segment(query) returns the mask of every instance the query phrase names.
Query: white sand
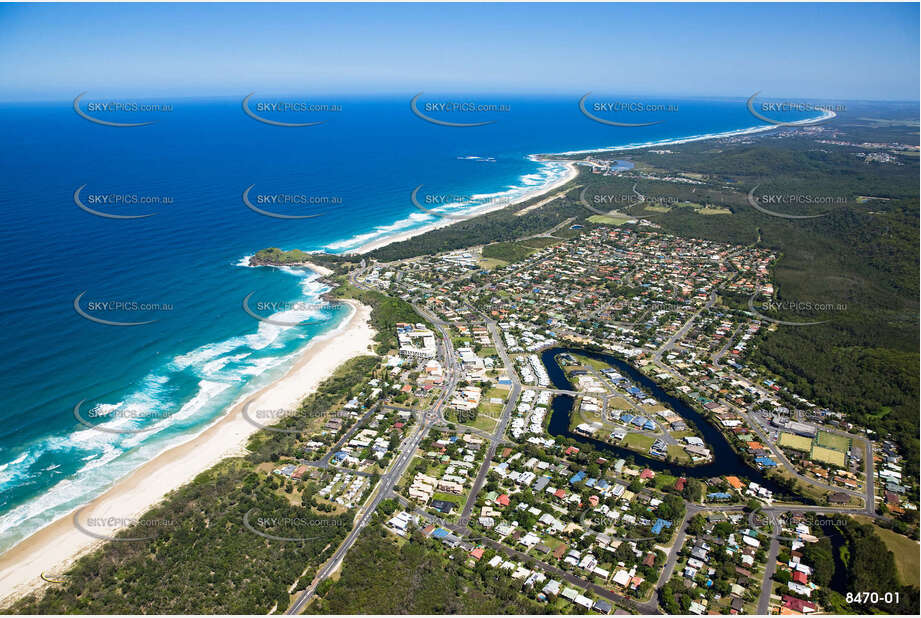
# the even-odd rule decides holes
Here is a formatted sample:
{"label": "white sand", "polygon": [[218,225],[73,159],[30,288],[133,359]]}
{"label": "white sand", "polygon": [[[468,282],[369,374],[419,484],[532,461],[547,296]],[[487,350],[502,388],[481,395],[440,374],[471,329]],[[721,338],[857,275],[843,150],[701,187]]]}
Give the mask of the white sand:
{"label": "white sand", "polygon": [[[575,161],[554,161],[565,164],[568,173],[555,182],[538,188],[531,192],[525,194],[508,203],[501,202],[481,208],[471,209],[471,216],[477,216],[512,206],[539,197],[564,185],[578,176],[578,171]],[[348,254],[364,254],[392,243],[403,241],[439,228],[447,227],[464,219],[439,218],[439,220],[428,225],[416,228],[392,235],[373,240],[353,250],[346,252]]]}
{"label": "white sand", "polygon": [[[352,308],[350,316],[334,331],[311,341],[289,372],[281,379],[233,405],[227,413],[197,436],[186,442],[165,451],[113,485],[109,490],[79,510],[81,524],[89,517],[138,518],[155,505],[169,492],[187,483],[222,459],[244,453],[248,437],[259,429],[243,418],[241,412],[244,405],[249,402],[261,409],[293,409],[341,364],[349,359],[369,352],[374,333],[369,324],[370,307],[348,300]],[[103,542],[77,529],[70,513],[28,537],[0,556],[0,603],[7,603],[45,584],[41,574],[60,574],[78,557],[87,553]],[[89,529],[110,537],[117,528]]]}

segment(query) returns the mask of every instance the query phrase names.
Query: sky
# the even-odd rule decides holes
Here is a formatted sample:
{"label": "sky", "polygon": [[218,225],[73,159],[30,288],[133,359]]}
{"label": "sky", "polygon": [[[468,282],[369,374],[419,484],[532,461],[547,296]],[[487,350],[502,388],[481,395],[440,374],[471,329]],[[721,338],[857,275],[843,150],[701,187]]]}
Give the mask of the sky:
{"label": "sky", "polygon": [[919,4],[910,4],[542,4],[409,4],[76,4],[0,5],[0,101],[70,100],[82,91],[111,96],[237,96],[254,91],[269,93],[403,94],[424,91],[582,94],[589,91],[626,94],[744,97],[761,90],[764,97],[800,96],[828,100],[919,100]]}

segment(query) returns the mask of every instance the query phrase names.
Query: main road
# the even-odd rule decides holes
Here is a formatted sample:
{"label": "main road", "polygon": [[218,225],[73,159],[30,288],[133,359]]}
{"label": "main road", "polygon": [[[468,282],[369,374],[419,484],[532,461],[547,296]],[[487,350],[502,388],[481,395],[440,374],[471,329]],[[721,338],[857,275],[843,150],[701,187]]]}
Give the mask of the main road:
{"label": "main road", "polygon": [[[372,519],[375,511],[380,502],[391,494],[396,484],[406,471],[417,449],[435,423],[442,418],[442,408],[453,392],[459,379],[458,369],[450,339],[438,320],[433,320],[433,324],[442,333],[447,377],[442,393],[431,409],[422,414],[416,430],[402,442],[399,448],[399,454],[382,476],[369,501],[359,509],[352,529],[330,558],[320,569],[308,588],[299,595],[287,610],[285,614],[293,615],[301,613],[313,596],[318,585],[337,570],[363,530]],[[358,279],[356,272],[349,277],[350,281],[358,287],[367,289]],[[432,321],[433,316],[422,310],[420,315]]]}

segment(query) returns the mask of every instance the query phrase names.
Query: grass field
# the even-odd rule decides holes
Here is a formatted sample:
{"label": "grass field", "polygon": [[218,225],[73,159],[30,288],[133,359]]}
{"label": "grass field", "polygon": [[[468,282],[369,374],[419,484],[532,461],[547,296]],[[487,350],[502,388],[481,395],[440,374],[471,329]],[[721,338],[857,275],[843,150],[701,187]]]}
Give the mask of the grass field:
{"label": "grass field", "polygon": [[481,258],[479,261],[479,266],[488,270],[491,270],[497,267],[504,266],[509,262],[493,258]]}
{"label": "grass field", "polygon": [[587,220],[594,223],[619,226],[626,222],[634,219],[634,217],[624,217],[604,215],[596,215],[589,216]]}
{"label": "grass field", "polygon": [[498,242],[484,246],[482,250],[482,258],[486,259],[490,258],[500,260],[507,262],[516,262],[524,259],[537,249],[525,246],[516,242]]}
{"label": "grass field", "polygon": [[684,449],[681,445],[671,444],[667,446],[667,452],[670,458],[680,463],[688,463],[692,461],[691,457]]}
{"label": "grass field", "polygon": [[810,459],[819,462],[834,465],[840,468],[845,468],[845,453],[828,448],[822,447],[817,444],[812,447],[810,455]]}
{"label": "grass field", "polygon": [[622,441],[621,445],[636,450],[643,452],[647,452],[655,440],[655,438],[648,435],[635,433],[631,433]]}
{"label": "grass field", "polygon": [[611,410],[615,409],[618,410],[626,410],[631,412],[629,413],[633,413],[633,405],[626,399],[622,397],[616,396],[609,399],[608,405],[608,409]]}
{"label": "grass field", "polygon": [[850,448],[851,440],[847,437],[834,434],[823,431],[819,431],[816,438],[815,442],[818,446],[846,453]]}
{"label": "grass field", "polygon": [[921,560],[919,560],[919,543],[888,529],[875,525],[872,520],[860,516],[855,518],[861,522],[873,524],[874,531],[882,538],[886,546],[894,555],[899,582],[905,585],[915,585],[921,576]]}
{"label": "grass field", "polygon": [[679,478],[662,472],[658,473],[653,481],[653,485],[658,489],[661,489],[673,487],[678,479]]}
{"label": "grass field", "polygon": [[891,530],[885,529],[875,526],[877,532],[884,542],[889,550],[893,552],[896,564],[899,580],[905,585],[916,585],[921,575],[921,565],[919,559],[919,543],[912,540]]}
{"label": "grass field", "polygon": [[708,206],[694,210],[695,212],[702,215],[721,215],[732,214],[732,211],[727,208]]}
{"label": "grass field", "polygon": [[508,391],[496,388],[492,388],[482,396],[480,404],[480,412],[494,417],[498,417],[503,409],[505,404],[503,403],[491,404],[491,399],[495,398],[504,400],[508,395]]}
{"label": "grass field", "polygon": [[810,452],[812,445],[812,441],[808,438],[789,433],[784,432],[779,435],[778,444],[782,447],[790,448],[804,452]]}
{"label": "grass field", "polygon": [[490,432],[494,431],[498,421],[481,412],[473,422],[465,423],[461,423],[461,424],[485,431]]}
{"label": "grass field", "polygon": [[590,367],[597,369],[609,369],[610,367],[608,364],[602,361],[584,356],[576,354],[572,355],[580,362],[584,365]]}

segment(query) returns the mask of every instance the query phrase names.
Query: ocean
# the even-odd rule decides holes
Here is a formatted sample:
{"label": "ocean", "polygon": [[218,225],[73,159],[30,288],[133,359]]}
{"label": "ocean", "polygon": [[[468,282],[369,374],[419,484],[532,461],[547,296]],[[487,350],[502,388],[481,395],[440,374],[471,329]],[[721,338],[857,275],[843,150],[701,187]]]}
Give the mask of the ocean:
{"label": "ocean", "polygon": [[[314,97],[334,110],[279,112],[253,98],[249,110],[275,122],[323,121],[316,126],[286,127],[259,122],[243,112],[240,99],[177,99],[145,102],[161,110],[109,112],[88,104],[101,99],[86,94],[81,109],[93,117],[119,122],[156,121],[139,127],[101,126],[78,115],[70,102],[0,105],[0,131],[3,135],[0,242],[4,248],[0,381],[0,552],[90,499],[150,458],[204,430],[234,401],[282,376],[310,339],[336,328],[348,311],[321,302],[325,287],[306,269],[249,268],[247,257],[264,247],[341,252],[438,220],[411,203],[410,193],[422,184],[428,207],[457,212],[486,201],[519,197],[562,178],[565,167],[528,158],[531,154],[611,149],[747,131],[767,126],[749,113],[743,100],[645,100],[677,109],[605,116],[635,123],[663,121],[646,127],[619,127],[596,122],[581,114],[576,97],[477,97],[500,106],[484,111],[446,112],[434,102],[470,99],[445,96],[416,107],[429,117],[457,123],[493,121],[473,128],[430,123],[411,112],[410,93],[403,97]],[[256,319],[243,309],[244,297],[254,312],[270,321]],[[278,215],[303,218],[282,218],[256,213],[250,206]],[[785,122],[808,117],[787,113]],[[250,207],[241,199],[247,188]]]}

